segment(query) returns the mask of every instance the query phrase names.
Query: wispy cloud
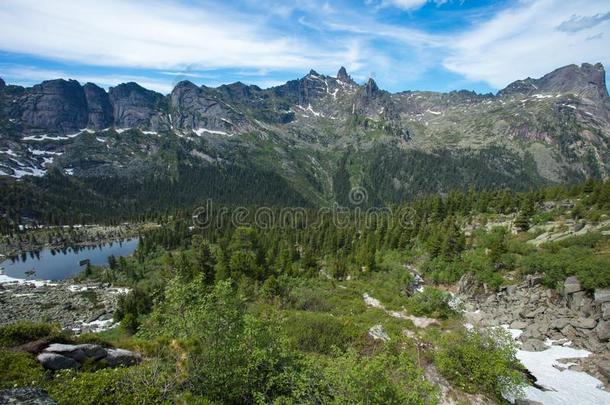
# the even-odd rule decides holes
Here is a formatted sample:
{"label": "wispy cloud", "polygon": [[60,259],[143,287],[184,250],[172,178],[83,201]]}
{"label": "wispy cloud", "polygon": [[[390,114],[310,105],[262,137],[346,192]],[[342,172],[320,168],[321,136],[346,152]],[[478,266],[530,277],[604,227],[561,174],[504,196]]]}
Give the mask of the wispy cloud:
{"label": "wispy cloud", "polygon": [[557,28],[559,31],[570,32],[572,33],[591,28],[596,26],[605,21],[610,20],[610,12],[603,14],[598,14],[591,16],[580,16],[572,15],[570,19],[562,22]]}
{"label": "wispy cloud", "polygon": [[[584,32],[576,31],[566,32],[555,28],[578,12],[587,15],[596,15],[607,6],[607,2],[600,0],[575,0],[568,2],[556,0],[524,0],[516,7],[507,9],[499,13],[492,19],[456,37],[454,43],[450,47],[450,54],[442,63],[447,69],[463,75],[470,80],[481,80],[491,84],[494,88],[501,88],[515,80],[531,76],[540,76],[558,67],[574,63],[603,61],[607,64],[610,60],[610,49],[604,41],[587,41],[588,35]],[[609,29],[607,25],[600,26],[606,33]]]}
{"label": "wispy cloud", "polygon": [[[428,3],[433,3],[440,6],[449,2],[451,0],[382,0],[376,7],[395,7],[400,9],[409,11],[418,9],[422,7]],[[368,4],[373,4],[373,1],[368,1],[367,0]]]}
{"label": "wispy cloud", "polygon": [[[441,0],[238,0],[231,1],[141,0],[124,1],[60,0],[45,2],[35,0],[2,0],[0,4],[0,50],[16,55],[14,65],[0,64],[0,75],[24,83],[57,77],[72,77],[82,81],[93,81],[105,87],[124,81],[137,81],[150,88],[166,92],[180,79],[211,85],[238,80],[266,87],[313,68],[323,73],[333,74],[343,64],[355,78],[375,77],[382,87],[400,91],[411,87],[444,89],[449,85],[477,86],[485,91],[500,88],[512,81],[529,76],[539,76],[563,65],[588,61],[610,63],[610,49],[605,40],[610,32],[610,15],[607,0],[519,0],[476,4],[461,1]],[[36,66],[32,59],[54,62]]]}
{"label": "wispy cloud", "polygon": [[301,39],[284,35],[280,32],[266,29],[264,21],[213,5],[202,7],[177,2],[141,1],[125,2],[110,0],[102,2],[69,0],[49,2],[42,2],[34,0],[5,0],[0,3],[0,48],[12,52],[25,52],[40,56],[91,65],[124,66],[163,69],[171,69],[183,66],[209,67],[257,67],[292,68],[317,63],[328,64],[340,54],[341,48],[336,53],[324,52]]}
{"label": "wispy cloud", "polygon": [[429,0],[385,0],[382,2],[382,6],[392,6],[407,10],[416,9],[421,7],[426,4]]}

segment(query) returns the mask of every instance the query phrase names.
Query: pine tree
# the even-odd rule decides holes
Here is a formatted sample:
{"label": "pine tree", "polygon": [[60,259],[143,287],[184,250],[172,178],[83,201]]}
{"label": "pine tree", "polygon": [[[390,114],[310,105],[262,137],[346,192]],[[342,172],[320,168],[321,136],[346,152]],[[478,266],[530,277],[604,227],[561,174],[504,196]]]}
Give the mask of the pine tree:
{"label": "pine tree", "polygon": [[213,284],[215,279],[215,269],[216,261],[211,251],[209,243],[200,235],[195,235],[192,241],[192,245],[194,252],[194,262],[195,271],[203,275],[204,281],[208,284]]}

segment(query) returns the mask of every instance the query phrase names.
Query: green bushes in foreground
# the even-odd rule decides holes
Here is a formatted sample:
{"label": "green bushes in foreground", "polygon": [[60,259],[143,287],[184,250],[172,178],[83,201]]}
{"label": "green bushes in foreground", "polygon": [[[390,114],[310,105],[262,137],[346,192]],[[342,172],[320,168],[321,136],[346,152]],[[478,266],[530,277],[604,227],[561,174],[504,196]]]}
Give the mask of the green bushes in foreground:
{"label": "green bushes in foreground", "polygon": [[333,397],[331,403],[342,404],[433,404],[438,402],[438,392],[434,386],[423,378],[422,370],[418,368],[412,358],[407,353],[403,352],[397,354],[383,353],[373,357],[367,357],[359,356],[354,350],[350,350],[343,355],[333,360],[329,367],[325,371],[325,376],[329,382]]}
{"label": "green bushes in foreground", "polygon": [[169,364],[154,360],[141,366],[127,368],[105,369],[93,372],[86,372],[64,371],[57,374],[54,380],[46,385],[47,390],[52,398],[62,405],[113,405],[154,404],[167,403],[175,393],[176,385],[178,381],[174,372]]}
{"label": "green bushes in foreground", "polygon": [[434,361],[441,373],[456,387],[473,394],[482,393],[501,401],[507,395],[514,397],[519,396],[525,383],[524,375],[521,371],[522,367],[516,357],[516,348],[515,343],[505,330],[496,328],[488,331],[473,331],[453,332],[441,337]]}
{"label": "green bushes in foreground", "polygon": [[20,321],[12,324],[0,327],[0,347],[9,347],[18,345],[35,340],[43,338],[52,337],[66,339],[65,335],[61,333],[59,325],[54,324],[38,323],[26,321]]}
{"label": "green bushes in foreground", "polygon": [[0,389],[11,388],[15,386],[23,386],[40,384],[43,380],[44,376],[44,371],[40,364],[30,355],[26,353],[15,352],[4,350],[0,350]]}

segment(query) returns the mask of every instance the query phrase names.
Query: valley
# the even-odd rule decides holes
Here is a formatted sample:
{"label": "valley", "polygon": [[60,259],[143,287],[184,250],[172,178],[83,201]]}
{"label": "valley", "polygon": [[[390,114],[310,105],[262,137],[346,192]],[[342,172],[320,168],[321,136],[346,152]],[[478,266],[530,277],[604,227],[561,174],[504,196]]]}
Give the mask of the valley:
{"label": "valley", "polygon": [[[223,226],[201,227],[189,216],[167,218],[143,230],[135,255],[92,267],[75,280],[56,283],[32,282],[5,284],[0,295],[4,326],[0,328],[4,350],[17,351],[20,360],[2,376],[13,384],[24,374],[61,403],[72,403],[71,398],[99,403],[180,401],[184,398],[212,398],[223,403],[255,392],[271,403],[280,395],[302,403],[361,400],[377,394],[380,402],[439,403],[502,403],[507,399],[521,403],[560,403],[572,397],[589,404],[604,402],[610,394],[600,387],[609,383],[607,291],[610,286],[610,182],[589,180],[578,185],[550,187],[520,193],[506,190],[430,195],[403,205],[390,215],[361,220],[364,211],[352,210],[343,223],[324,215],[308,226],[259,227],[256,222],[214,222]],[[85,343],[127,349],[141,357],[140,363],[113,372],[83,367],[56,373],[30,360],[49,344],[60,342],[75,345]],[[241,390],[225,391],[232,378],[241,378]],[[92,384],[101,391],[83,396],[79,390]],[[262,377],[246,373],[254,365],[266,369]],[[38,319],[52,321],[57,329],[46,331]],[[282,376],[275,386],[261,385],[259,378],[273,381]],[[27,313],[37,306],[41,319]],[[227,344],[233,348],[234,357],[226,357]],[[228,321],[229,330],[216,323]],[[32,339],[46,343],[33,347]],[[209,368],[218,361],[223,368]],[[229,367],[231,374],[218,374]]]}
{"label": "valley", "polygon": [[[170,208],[192,208],[205,197],[226,203],[314,206],[343,203],[350,188],[358,185],[368,189],[370,206],[396,203],[428,193],[508,187],[521,190],[609,175],[610,103],[606,88],[604,68],[600,63],[564,66],[538,79],[518,80],[495,95],[461,91],[447,93],[411,92],[390,93],[379,89],[373,79],[361,85],[352,80],[343,67],[334,78],[312,71],[300,79],[267,89],[236,83],[213,88],[182,81],[166,96],[132,83],[121,84],[106,91],[89,82],[82,86],[74,80],[50,80],[29,88],[0,83],[0,187],[4,222],[41,217],[47,223],[69,222],[75,215],[80,222],[97,222],[109,216],[131,218]],[[66,204],[72,204],[69,216]]]}

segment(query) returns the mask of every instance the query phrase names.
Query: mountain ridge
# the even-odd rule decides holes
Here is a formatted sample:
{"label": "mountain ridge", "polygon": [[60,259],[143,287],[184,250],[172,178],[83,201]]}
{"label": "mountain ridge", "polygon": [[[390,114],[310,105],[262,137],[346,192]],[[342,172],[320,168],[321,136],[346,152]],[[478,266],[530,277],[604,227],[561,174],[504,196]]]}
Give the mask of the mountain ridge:
{"label": "mountain ridge", "polygon": [[105,90],[93,84],[60,79],[49,81],[27,88],[12,85],[0,86],[0,174],[20,180],[29,176],[43,176],[52,170],[78,178],[112,178],[145,183],[151,178],[190,182],[187,173],[202,168],[243,167],[276,175],[313,204],[344,200],[349,188],[357,185],[369,187],[371,203],[386,204],[429,192],[447,193],[453,189],[499,187],[524,188],[582,180],[586,177],[607,177],[610,172],[610,103],[605,84],[605,72],[601,63],[564,66],[540,78],[516,81],[494,95],[462,90],[445,93],[414,91],[391,93],[380,89],[372,77],[362,85],[353,81],[343,66],[334,77],[311,71],[303,77],[266,89],[237,82],[216,87],[199,86],[189,81],[180,81],[167,96],[147,89],[132,81]]}

